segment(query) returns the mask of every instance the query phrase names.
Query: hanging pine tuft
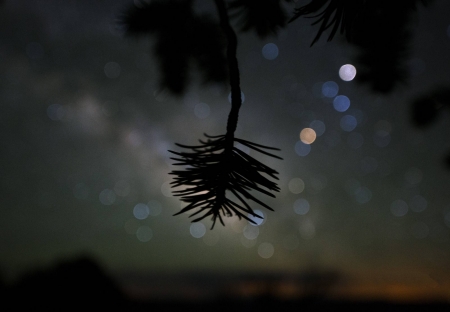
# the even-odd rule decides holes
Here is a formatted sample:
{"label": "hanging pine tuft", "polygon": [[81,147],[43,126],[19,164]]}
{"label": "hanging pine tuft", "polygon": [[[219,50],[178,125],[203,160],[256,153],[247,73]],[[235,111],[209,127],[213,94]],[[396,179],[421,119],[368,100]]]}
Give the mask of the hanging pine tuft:
{"label": "hanging pine tuft", "polygon": [[[211,229],[213,228],[217,219],[224,225],[222,215],[229,217],[237,214],[239,219],[243,218],[255,224],[247,215],[259,217],[248,204],[245,199],[253,201],[268,209],[274,211],[269,206],[254,197],[249,191],[256,190],[269,196],[276,197],[269,191],[279,191],[277,184],[268,179],[264,174],[274,179],[278,180],[276,171],[258,161],[234,146],[234,141],[251,149],[272,157],[282,159],[264,150],[278,150],[278,149],[257,144],[244,140],[225,135],[215,136],[204,135],[209,139],[205,141],[200,140],[201,145],[193,146],[177,145],[183,148],[189,149],[193,152],[170,152],[180,157],[171,159],[179,161],[173,165],[187,166],[187,170],[170,172],[176,176],[171,184],[173,187],[186,186],[184,190],[173,191],[175,196],[181,196],[181,200],[189,204],[175,215],[192,211],[191,217],[201,215],[191,222],[196,222],[210,216],[213,222]],[[235,202],[226,197],[226,191],[231,192],[240,202]]]}
{"label": "hanging pine tuft", "polygon": [[[234,146],[235,141],[251,149],[272,157],[281,158],[266,151],[279,149],[261,145],[233,137],[237,126],[239,110],[242,104],[238,63],[236,58],[237,42],[236,34],[230,25],[224,0],[215,0],[219,15],[221,27],[227,38],[227,59],[231,91],[231,109],[228,117],[226,135],[210,136],[206,135],[207,141],[200,140],[201,145],[195,146],[177,145],[183,148],[190,149],[192,152],[170,152],[180,157],[173,159],[179,162],[174,165],[187,166],[185,171],[174,171],[170,173],[176,176],[172,183],[172,187],[187,186],[184,190],[173,191],[175,196],[181,196],[181,200],[189,204],[175,215],[190,211],[194,211],[191,216],[201,215],[192,222],[201,220],[206,217],[211,216],[213,223],[211,229],[213,228],[217,219],[224,225],[222,216],[228,216],[237,215],[239,219],[243,218],[251,222],[256,223],[247,216],[250,215],[260,218],[247,203],[245,199],[253,201],[268,209],[274,211],[269,206],[255,198],[249,191],[256,190],[269,196],[275,197],[270,191],[279,191],[278,185],[263,175],[276,179],[277,172],[269,167],[261,163]],[[227,198],[227,191],[231,192],[239,201],[238,203]]]}

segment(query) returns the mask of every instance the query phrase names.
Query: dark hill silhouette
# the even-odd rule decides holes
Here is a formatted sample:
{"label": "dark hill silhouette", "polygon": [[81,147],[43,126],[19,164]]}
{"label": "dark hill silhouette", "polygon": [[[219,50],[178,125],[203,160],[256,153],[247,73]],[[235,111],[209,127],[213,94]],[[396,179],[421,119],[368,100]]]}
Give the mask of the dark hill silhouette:
{"label": "dark hill silhouette", "polygon": [[103,270],[95,261],[87,257],[81,257],[74,260],[61,262],[54,267],[44,270],[40,270],[32,272],[26,274],[6,292],[6,299],[14,311],[30,311],[39,308],[45,311],[59,311],[92,308],[100,308],[104,311],[114,309],[115,311],[124,309],[127,304],[127,299],[116,284]]}
{"label": "dark hill silhouette", "polygon": [[[317,272],[313,270],[297,276],[304,286],[308,288],[305,295],[298,297],[284,298],[277,295],[276,286],[287,277],[283,275],[259,274],[233,275],[209,275],[195,274],[188,277],[182,277],[185,284],[195,289],[202,285],[223,284],[225,288],[219,288],[215,296],[200,299],[195,296],[183,299],[168,297],[154,297],[147,299],[131,299],[121,290],[118,283],[113,279],[91,258],[83,256],[72,260],[62,261],[52,267],[27,273],[14,285],[3,287],[0,291],[1,311],[88,311],[92,310],[107,311],[198,311],[202,310],[225,311],[328,311],[340,309],[347,311],[406,311],[410,312],[421,311],[445,312],[449,310],[449,302],[420,302],[400,303],[381,301],[370,301],[346,299],[329,299],[327,295],[328,289],[339,277],[335,272]],[[250,296],[243,296],[234,290],[249,284],[262,286],[262,291]],[[157,285],[173,281],[173,276],[162,274],[159,281],[151,280]]]}

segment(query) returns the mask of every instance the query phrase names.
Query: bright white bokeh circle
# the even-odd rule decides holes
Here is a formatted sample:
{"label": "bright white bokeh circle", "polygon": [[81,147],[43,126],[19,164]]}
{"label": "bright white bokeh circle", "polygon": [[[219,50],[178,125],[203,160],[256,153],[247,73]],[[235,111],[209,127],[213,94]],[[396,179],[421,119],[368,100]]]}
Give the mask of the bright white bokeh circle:
{"label": "bright white bokeh circle", "polygon": [[342,66],[341,66],[339,70],[339,75],[342,80],[346,81],[350,81],[354,79],[356,75],[356,68],[351,64],[346,64]]}

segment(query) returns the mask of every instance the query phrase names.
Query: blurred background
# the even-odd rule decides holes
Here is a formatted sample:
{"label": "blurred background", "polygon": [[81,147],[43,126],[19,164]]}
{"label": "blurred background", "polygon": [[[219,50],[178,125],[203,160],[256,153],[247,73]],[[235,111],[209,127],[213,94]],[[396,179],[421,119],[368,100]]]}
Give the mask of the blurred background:
{"label": "blurred background", "polygon": [[[52,281],[68,274],[82,287],[99,274],[118,287],[114,290],[136,300],[186,300],[199,301],[215,298],[274,298],[282,300],[317,297],[339,300],[382,300],[398,302],[447,302],[450,298],[450,171],[443,160],[449,149],[449,112],[443,112],[432,126],[422,129],[413,124],[411,109],[413,100],[434,88],[450,84],[450,2],[437,0],[427,7],[420,6],[412,25],[411,55],[407,61],[410,80],[384,95],[358,83],[358,68],[354,49],[342,37],[326,43],[326,36],[310,47],[318,29],[307,19],[297,19],[276,35],[262,39],[251,33],[238,33],[238,56],[243,100],[236,137],[281,149],[282,161],[249,152],[252,156],[278,170],[280,191],[274,199],[260,196],[275,212],[253,206],[262,217],[257,226],[233,217],[211,230],[210,219],[191,224],[188,215],[171,217],[184,206],[170,191],[173,167],[168,150],[179,150],[175,143],[194,144],[206,134],[224,134],[230,105],[227,85],[202,85],[194,74],[187,92],[178,97],[159,87],[158,64],[152,53],[153,37],[129,38],[117,21],[131,5],[142,6],[142,1],[8,0],[0,2],[0,127],[1,143],[0,277],[3,293],[15,289],[39,289],[37,280]],[[217,18],[213,1],[197,1],[196,9]],[[286,9],[291,15],[295,4]]]}

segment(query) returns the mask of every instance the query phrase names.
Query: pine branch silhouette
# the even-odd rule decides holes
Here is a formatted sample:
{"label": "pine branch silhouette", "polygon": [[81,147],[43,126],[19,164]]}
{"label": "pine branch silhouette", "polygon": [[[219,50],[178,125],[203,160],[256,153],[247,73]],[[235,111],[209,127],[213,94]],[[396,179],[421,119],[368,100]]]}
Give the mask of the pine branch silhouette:
{"label": "pine branch silhouette", "polygon": [[[177,144],[178,146],[192,150],[192,153],[170,151],[181,158],[171,158],[180,162],[173,165],[190,166],[185,171],[174,171],[170,174],[176,175],[172,183],[172,187],[185,186],[189,188],[174,192],[174,196],[182,196],[181,200],[189,204],[175,215],[194,210],[190,217],[203,214],[191,222],[197,222],[211,215],[213,222],[211,229],[213,228],[217,219],[224,225],[222,215],[228,216],[237,215],[239,219],[243,218],[252,223],[256,223],[246,215],[249,215],[260,218],[247,203],[245,199],[251,200],[272,211],[274,210],[248,192],[252,190],[256,190],[269,196],[276,197],[269,191],[279,191],[277,184],[271,181],[262,174],[278,180],[276,176],[277,172],[269,167],[261,163],[232,145],[236,141],[254,150],[276,158],[280,158],[263,150],[267,149],[278,150],[233,137],[228,134],[214,137],[206,135],[208,141],[200,141],[201,145],[197,146],[188,146]],[[239,200],[239,203],[225,197],[228,190]]]}
{"label": "pine branch silhouette", "polygon": [[377,93],[391,93],[398,84],[406,84],[409,78],[407,64],[410,46],[411,32],[409,23],[413,12],[416,11],[419,3],[425,6],[430,4],[433,0],[400,0],[396,1],[384,0],[348,0],[344,1],[338,0],[315,0],[296,9],[294,14],[289,23],[301,17],[317,19],[311,25],[321,24],[319,30],[311,44],[312,47],[327,30],[331,28],[328,41],[332,40],[338,31],[346,38],[348,42],[358,48],[359,54],[356,59],[358,65],[358,76],[355,81],[367,84]]}
{"label": "pine branch silhouette", "polygon": [[[267,151],[278,149],[254,143],[234,137],[240,108],[242,103],[238,62],[236,57],[237,45],[237,36],[230,24],[228,10],[233,10],[233,17],[244,22],[241,31],[254,30],[262,37],[275,32],[280,27],[284,26],[285,16],[278,0],[263,1],[245,0],[234,0],[227,9],[224,0],[215,0],[220,22],[219,26],[210,16],[195,14],[192,6],[193,0],[167,0],[152,2],[140,7],[132,6],[122,18],[122,23],[126,28],[127,34],[132,36],[151,35],[156,37],[155,53],[159,60],[161,75],[161,85],[174,94],[181,95],[186,89],[189,79],[190,63],[195,62],[202,73],[204,82],[224,82],[228,77],[231,90],[231,107],[224,135],[214,136],[205,135],[207,140],[200,140],[200,145],[196,146],[176,145],[191,151],[185,152],[169,151],[175,155],[172,159],[176,161],[175,165],[188,167],[184,170],[174,170],[170,174],[174,175],[173,188],[186,187],[182,190],[175,190],[173,194],[189,205],[174,215],[192,211],[191,217],[202,214],[192,222],[211,216],[213,228],[217,220],[224,226],[223,217],[235,215],[255,223],[249,216],[259,217],[245,200],[250,200],[270,210],[270,207],[249,193],[252,189],[274,198],[272,191],[279,191],[277,184],[269,179],[278,179],[276,171],[253,158],[235,147],[235,143],[239,143],[254,151],[272,157],[281,158]],[[226,197],[229,192],[237,198],[238,203]]]}
{"label": "pine branch silhouette", "polygon": [[351,36],[353,24],[355,18],[359,10],[363,6],[363,1],[357,0],[344,1],[338,0],[316,0],[309,3],[296,9],[293,16],[289,21],[289,23],[301,17],[312,18],[319,18],[310,25],[315,25],[320,23],[320,27],[318,32],[311,44],[312,47],[320,38],[324,32],[333,26],[332,30],[328,37],[327,41],[331,41],[339,29],[342,35],[346,35],[347,39]]}
{"label": "pine branch silhouette", "polygon": [[[281,5],[281,0],[268,0],[264,1],[256,0],[235,0],[230,2],[228,8],[230,12],[230,16],[232,19],[236,19],[241,31],[249,31],[254,30],[261,39],[272,34],[276,34],[279,28],[283,28],[286,25],[287,15]],[[285,0],[286,2],[290,2],[292,0]]]}
{"label": "pine branch silhouette", "polygon": [[[180,196],[187,206],[174,215],[189,212],[196,222],[211,216],[213,229],[217,219],[224,225],[223,217],[236,215],[253,223],[249,216],[259,217],[246,201],[252,201],[270,210],[271,208],[251,194],[252,189],[274,198],[273,192],[279,191],[277,184],[272,181],[278,173],[235,147],[235,143],[239,143],[254,151],[270,157],[281,158],[269,152],[279,150],[234,137],[242,102],[238,61],[236,57],[237,37],[229,19],[237,21],[240,31],[254,31],[262,38],[275,33],[286,24],[286,16],[281,5],[282,0],[229,0],[227,8],[224,0],[215,0],[220,24],[208,16],[196,14],[193,9],[193,0],[155,0],[141,8],[132,7],[122,19],[129,35],[139,36],[144,34],[156,36],[155,53],[159,60],[161,75],[161,85],[176,95],[182,95],[188,86],[191,63],[196,64],[202,74],[203,82],[229,82],[231,89],[231,107],[224,135],[208,136],[195,146],[177,144],[184,152],[172,151],[176,166],[183,166],[185,170],[174,170],[169,174],[174,175],[173,188],[185,187],[174,191],[174,196]],[[411,34],[409,24],[412,14],[420,4],[427,5],[433,0],[345,0],[315,0],[296,9],[293,16],[288,22],[292,22],[301,17],[314,19],[312,25],[319,25],[319,30],[311,43],[311,47],[329,30],[328,41],[332,40],[339,33],[359,49],[357,81],[368,84],[375,92],[389,93],[400,83],[406,83],[408,76],[407,64]],[[431,120],[436,112],[421,104],[430,101],[423,98],[417,101],[416,109]],[[232,194],[237,200],[228,199],[227,194]]]}
{"label": "pine branch silhouette", "polygon": [[[187,170],[177,170],[170,172],[175,176],[172,187],[187,186],[186,190],[174,191],[174,196],[181,196],[181,200],[189,204],[175,215],[187,212],[192,212],[191,217],[202,213],[202,215],[191,222],[197,222],[209,216],[213,222],[211,228],[212,230],[218,218],[223,226],[224,224],[222,216],[229,216],[236,215],[240,219],[244,218],[250,222],[256,223],[246,215],[250,215],[260,218],[248,204],[245,199],[253,201],[270,210],[274,210],[248,192],[252,190],[256,190],[269,196],[275,197],[270,191],[279,191],[277,184],[268,179],[265,175],[277,180],[276,171],[254,159],[234,146],[235,141],[251,149],[272,157],[281,158],[264,150],[278,150],[278,149],[257,144],[234,137],[238,119],[239,110],[242,104],[238,62],[236,57],[237,45],[237,36],[230,24],[226,7],[223,0],[215,0],[220,19],[220,24],[227,38],[227,55],[231,92],[231,108],[228,118],[226,135],[212,136],[206,135],[207,141],[200,140],[201,145],[195,146],[176,145],[193,151],[191,152],[171,152],[181,158],[172,158],[179,162],[174,165],[188,166]],[[239,201],[238,203],[227,198],[227,191],[231,192]]]}
{"label": "pine branch silhouette", "polygon": [[191,79],[190,72],[192,65],[196,65],[202,76],[202,84],[214,83],[225,84],[228,76],[226,64],[226,58],[223,52],[225,48],[225,39],[220,28],[214,20],[205,14],[198,15],[193,11],[193,0],[166,0],[164,1],[152,1],[139,7],[131,6],[121,17],[120,22],[126,30],[126,35],[138,37],[145,35],[150,35],[156,38],[154,53],[157,57],[161,75],[160,84],[161,89],[167,88],[171,93],[180,96],[185,92]]}

